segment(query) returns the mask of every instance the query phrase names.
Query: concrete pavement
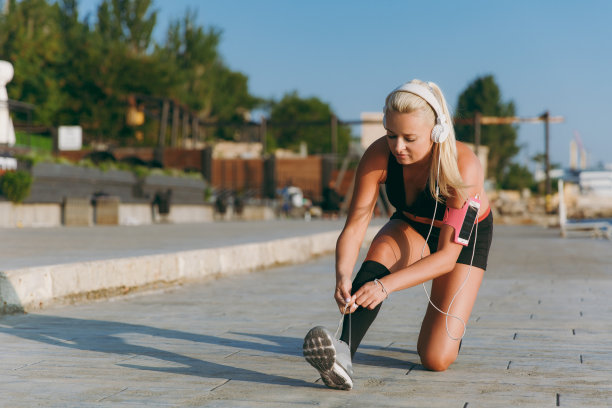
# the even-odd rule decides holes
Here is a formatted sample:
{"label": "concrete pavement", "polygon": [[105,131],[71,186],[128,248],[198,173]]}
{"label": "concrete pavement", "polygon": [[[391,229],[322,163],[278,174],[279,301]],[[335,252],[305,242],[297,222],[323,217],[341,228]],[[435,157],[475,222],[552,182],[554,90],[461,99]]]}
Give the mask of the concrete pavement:
{"label": "concrete pavement", "polygon": [[68,307],[54,307],[31,314],[0,316],[0,341],[2,348],[0,375],[1,407],[138,407],[142,406],[271,407],[315,406],[330,407],[569,407],[612,407],[612,347],[610,342],[612,274],[609,258],[610,242],[605,240],[559,238],[558,231],[532,227],[497,226],[489,266],[458,361],[445,373],[423,371],[415,351],[418,331],[427,300],[420,286],[393,295],[386,303],[355,357],[355,389],[350,392],[328,390],[317,379],[317,372],[301,358],[302,338],[311,326],[322,324],[334,329],[339,317],[333,301],[333,256],[319,257],[303,264],[270,268],[251,273],[168,288],[154,293]]}

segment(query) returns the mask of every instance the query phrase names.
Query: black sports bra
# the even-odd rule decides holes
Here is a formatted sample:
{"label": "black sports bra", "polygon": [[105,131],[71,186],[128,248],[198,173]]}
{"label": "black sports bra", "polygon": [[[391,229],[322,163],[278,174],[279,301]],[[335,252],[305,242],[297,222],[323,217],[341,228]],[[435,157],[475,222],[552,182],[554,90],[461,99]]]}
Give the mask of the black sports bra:
{"label": "black sports bra", "polygon": [[[410,206],[406,204],[405,182],[404,182],[402,166],[398,162],[391,152],[388,159],[386,183],[386,192],[390,202],[397,211],[401,211],[409,213],[417,217],[422,217],[430,220],[433,215],[435,204],[435,200],[430,191],[428,185],[419,193],[414,201]],[[439,203],[436,215],[436,219],[441,220],[443,219],[446,207],[443,203]]]}

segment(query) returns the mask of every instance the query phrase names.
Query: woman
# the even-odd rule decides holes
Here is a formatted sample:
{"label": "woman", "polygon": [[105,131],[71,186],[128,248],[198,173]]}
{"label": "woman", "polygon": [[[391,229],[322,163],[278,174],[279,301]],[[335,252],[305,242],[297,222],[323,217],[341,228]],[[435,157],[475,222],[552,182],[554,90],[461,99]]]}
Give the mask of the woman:
{"label": "woman", "polygon": [[[462,338],[485,271],[492,237],[493,220],[484,186],[484,176],[479,160],[465,144],[456,141],[445,99],[437,85],[414,80],[392,91],[386,98],[383,123],[387,134],[375,141],[363,155],[356,174],[355,187],[347,220],[336,246],[336,285],[334,297],[341,311],[345,313],[343,331],[339,342],[323,327],[315,327],[305,336],[304,357],[319,371],[324,382],[332,388],[352,389],[352,375],[351,359],[363,337],[379,311],[382,302],[391,294],[433,279],[429,303],[420,331],[417,348],[422,364],[429,370],[444,371],[456,360]],[[364,262],[353,281],[351,277],[366,230],[371,218],[381,184],[385,184],[389,200],[397,210],[372,241]],[[468,234],[467,241],[460,243],[457,234],[462,227]],[[469,219],[468,203],[481,203]]]}

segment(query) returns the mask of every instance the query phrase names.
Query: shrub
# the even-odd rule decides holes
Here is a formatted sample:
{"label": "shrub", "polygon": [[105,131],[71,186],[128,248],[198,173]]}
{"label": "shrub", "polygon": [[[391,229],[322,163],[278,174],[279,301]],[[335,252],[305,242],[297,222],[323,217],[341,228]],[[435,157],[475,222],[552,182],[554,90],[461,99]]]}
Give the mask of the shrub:
{"label": "shrub", "polygon": [[33,179],[29,172],[19,170],[21,171],[11,171],[4,173],[0,179],[0,191],[6,198],[15,203],[19,203],[26,199],[29,195]]}

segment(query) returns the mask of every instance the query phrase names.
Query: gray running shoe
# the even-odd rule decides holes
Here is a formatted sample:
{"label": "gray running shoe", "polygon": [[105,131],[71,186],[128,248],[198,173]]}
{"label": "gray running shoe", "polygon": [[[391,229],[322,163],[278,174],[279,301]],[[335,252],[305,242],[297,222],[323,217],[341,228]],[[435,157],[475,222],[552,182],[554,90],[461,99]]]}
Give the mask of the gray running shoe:
{"label": "gray running shoe", "polygon": [[345,342],[338,340],[325,328],[320,325],[311,329],[305,337],[303,347],[303,354],[307,362],[318,370],[324,383],[331,388],[345,390],[350,390],[353,386],[352,376],[353,374],[351,358],[349,347]]}

